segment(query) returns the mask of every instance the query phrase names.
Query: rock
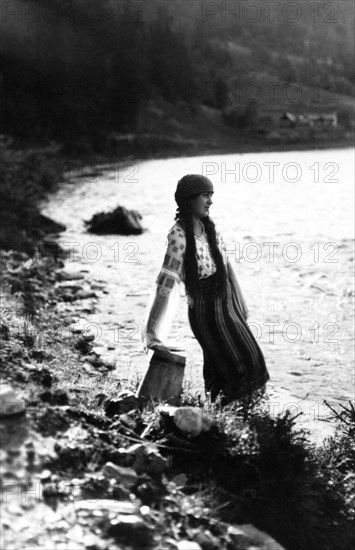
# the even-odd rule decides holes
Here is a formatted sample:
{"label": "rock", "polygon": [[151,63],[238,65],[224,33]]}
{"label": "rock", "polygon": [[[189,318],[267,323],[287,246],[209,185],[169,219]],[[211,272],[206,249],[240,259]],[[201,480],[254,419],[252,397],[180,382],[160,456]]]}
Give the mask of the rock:
{"label": "rock", "polygon": [[159,407],[159,411],[162,416],[167,416],[173,419],[173,421],[176,427],[185,434],[194,437],[198,436],[202,433],[210,430],[214,423],[213,418],[205,414],[203,410],[197,407],[179,407],[165,406],[166,405]]}
{"label": "rock", "polygon": [[[87,332],[87,328],[89,325],[89,321],[88,321],[84,319],[79,319],[79,320],[71,324],[70,324],[69,328],[72,333],[77,334],[78,334],[84,331],[85,329]],[[91,333],[94,337],[95,337],[93,333]],[[90,335],[89,333],[88,336]]]}
{"label": "rock", "polygon": [[92,352],[99,356],[101,356],[104,352],[105,351],[103,345],[101,344],[97,344],[92,348]]}
{"label": "rock", "polygon": [[96,394],[94,398],[94,402],[95,406],[99,406],[103,403],[106,398],[107,400],[107,395],[105,393],[99,392],[101,393]]}
{"label": "rock", "polygon": [[106,288],[104,283],[94,282],[90,284],[92,285],[91,286],[92,290],[105,290],[105,288]]}
{"label": "rock", "polygon": [[182,540],[178,542],[177,546],[177,550],[202,550],[201,546],[196,542],[192,541],[184,540]]}
{"label": "rock", "polygon": [[50,470],[46,469],[45,469],[40,472],[34,475],[35,478],[40,480],[42,483],[49,482],[52,474]]}
{"label": "rock", "polygon": [[25,414],[25,404],[23,400],[19,397],[14,389],[10,385],[6,384],[0,384],[0,416],[3,417],[13,415]]}
{"label": "rock", "polygon": [[62,232],[66,230],[66,226],[60,223],[55,221],[48,217],[40,213],[34,221],[34,225],[36,226],[40,226],[41,229],[47,233],[58,233]]}
{"label": "rock", "polygon": [[0,328],[0,333],[1,337],[5,340],[8,340],[9,338],[9,333],[10,333],[9,329],[7,325],[3,323],[1,323]]}
{"label": "rock", "polygon": [[52,373],[46,368],[42,368],[42,369],[33,371],[30,376],[30,379],[34,381],[38,384],[40,384],[47,388],[51,388],[54,379]]}
{"label": "rock", "polygon": [[120,234],[124,235],[139,234],[144,233],[140,221],[142,217],[138,211],[134,210],[129,210],[123,207],[119,206],[111,213],[99,213],[94,215],[89,221],[85,222],[89,230],[87,231],[98,234]]}
{"label": "rock", "polygon": [[86,356],[86,361],[96,368],[102,367],[102,362],[101,360],[96,354],[92,353],[91,354]]}
{"label": "rock", "polygon": [[[151,475],[155,476],[160,475],[168,469],[169,463],[167,459],[161,456],[161,455],[156,449],[152,448],[147,448],[145,459],[144,471]],[[134,467],[136,466],[134,462]]]}
{"label": "rock", "polygon": [[[93,347],[88,338],[89,337],[81,337],[76,343],[74,347],[78,350],[85,354],[89,354],[93,349]],[[92,339],[94,339],[94,337],[92,334]]]}
{"label": "rock", "polygon": [[111,462],[107,462],[103,467],[103,471],[106,477],[116,479],[126,487],[129,488],[135,485],[137,481],[138,477],[136,472],[133,468],[117,466]]}
{"label": "rock", "polygon": [[108,535],[114,537],[127,543],[132,547],[141,548],[149,545],[153,537],[153,530],[149,527],[148,527],[140,516],[131,514],[133,515],[119,515],[112,521],[108,530]]}
{"label": "rock", "polygon": [[[116,360],[114,356],[111,355],[113,354],[101,354],[100,357],[101,364],[107,369],[110,370],[114,370],[116,367]],[[133,409],[128,409],[131,410]]]}
{"label": "rock", "polygon": [[135,488],[135,493],[137,497],[141,500],[144,505],[148,505],[150,506],[157,501],[160,495],[161,495],[161,491],[155,481],[147,475],[144,475],[139,478],[137,485]]}
{"label": "rock", "polygon": [[57,276],[59,280],[80,280],[84,278],[84,274],[80,272],[71,272],[64,270],[57,272]]}
{"label": "rock", "polygon": [[133,392],[125,391],[118,394],[117,398],[110,399],[105,402],[105,411],[107,416],[112,417],[115,415],[123,414],[128,412],[132,410],[139,409],[139,402],[137,398]]}
{"label": "rock", "polygon": [[75,299],[84,299],[93,298],[97,298],[97,296],[95,292],[91,291],[80,290],[75,293]]}
{"label": "rock", "polygon": [[185,474],[178,474],[171,479],[171,482],[175,484],[178,488],[182,488],[183,487],[187,484],[188,478]]}
{"label": "rock", "polygon": [[67,405],[69,402],[68,395],[66,391],[62,389],[55,389],[57,390],[48,391],[42,392],[44,393],[39,394],[39,398],[44,402],[54,405]]}
{"label": "rock", "polygon": [[59,283],[58,289],[60,290],[64,289],[69,290],[69,291],[74,293],[82,289],[81,285],[76,284],[69,280],[64,280]]}
{"label": "rock", "polygon": [[44,350],[41,349],[31,350],[30,357],[38,362],[43,361],[52,361],[55,357],[54,355]]}
{"label": "rock", "polygon": [[129,454],[134,456],[134,460],[132,466],[138,474],[143,473],[143,472],[154,476],[160,475],[168,469],[169,465],[168,460],[161,456],[157,449],[153,446],[138,443],[128,448],[127,451]]}
{"label": "rock", "polygon": [[74,295],[67,292],[66,292],[62,294],[61,293],[60,299],[64,302],[71,302],[75,301],[75,297]]}
{"label": "rock", "polygon": [[[128,450],[122,447],[116,449],[108,454],[107,459],[108,461],[112,461],[115,464],[117,464],[121,466],[127,466],[132,467],[133,462],[134,458],[128,451]],[[110,428],[111,430],[112,428],[112,424]]]}
{"label": "rock", "polygon": [[98,372],[105,374],[110,370],[108,367],[104,366],[100,365],[102,366],[98,366],[97,369]]}
{"label": "rock", "polygon": [[233,545],[230,549],[241,550],[248,550],[252,547],[258,550],[286,550],[270,536],[266,533],[256,528],[250,524],[245,524],[238,526],[229,526],[227,532],[229,538]]}
{"label": "rock", "polygon": [[65,256],[65,252],[63,248],[61,247],[59,243],[52,239],[46,238],[45,237],[42,241],[41,246],[41,250],[44,255],[52,256],[57,259]]}
{"label": "rock", "polygon": [[130,500],[132,496],[131,490],[127,488],[123,485],[118,482],[116,484],[112,486],[112,498],[119,501],[130,501]]}
{"label": "rock", "polygon": [[196,537],[196,542],[201,546],[202,550],[219,550],[220,546],[220,540],[216,537],[213,536],[210,532],[211,531],[204,531],[199,533]]}

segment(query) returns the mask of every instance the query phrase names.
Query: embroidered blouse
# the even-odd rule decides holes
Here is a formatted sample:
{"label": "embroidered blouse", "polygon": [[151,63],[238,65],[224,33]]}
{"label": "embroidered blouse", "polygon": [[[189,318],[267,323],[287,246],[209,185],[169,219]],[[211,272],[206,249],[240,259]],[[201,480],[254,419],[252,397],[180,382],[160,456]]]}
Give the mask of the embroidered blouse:
{"label": "embroidered blouse", "polygon": [[[167,238],[167,248],[161,269],[157,277],[155,285],[147,306],[147,312],[142,331],[142,339],[146,350],[156,344],[163,345],[170,331],[173,318],[179,302],[181,282],[185,281],[184,262],[186,243],[185,230],[176,222],[169,231]],[[199,278],[205,278],[215,273],[217,269],[210,250],[206,235],[204,231],[200,237],[195,235],[198,272]],[[247,309],[234,273],[225,254],[225,245],[220,233],[216,230],[217,244],[219,248],[230,279],[239,296],[247,316]],[[185,293],[189,307],[193,307],[193,299],[185,289]]]}

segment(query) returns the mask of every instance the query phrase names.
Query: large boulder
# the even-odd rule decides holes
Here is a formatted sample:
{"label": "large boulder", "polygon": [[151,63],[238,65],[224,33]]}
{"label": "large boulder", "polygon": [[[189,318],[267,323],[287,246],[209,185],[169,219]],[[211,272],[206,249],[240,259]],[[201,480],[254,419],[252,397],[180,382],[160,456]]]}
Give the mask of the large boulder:
{"label": "large boulder", "polygon": [[99,234],[120,234],[125,235],[138,234],[142,234],[144,230],[140,222],[142,218],[141,214],[135,210],[129,210],[119,205],[113,212],[107,213],[102,212],[94,215],[89,221],[85,222],[89,232]]}

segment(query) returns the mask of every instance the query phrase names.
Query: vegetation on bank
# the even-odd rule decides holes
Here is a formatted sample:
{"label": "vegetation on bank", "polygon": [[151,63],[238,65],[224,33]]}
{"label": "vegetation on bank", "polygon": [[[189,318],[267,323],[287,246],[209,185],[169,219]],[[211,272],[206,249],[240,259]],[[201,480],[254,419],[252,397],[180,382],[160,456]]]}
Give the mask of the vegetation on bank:
{"label": "vegetation on bank", "polygon": [[[43,547],[50,547],[53,525],[47,524],[43,506],[54,509],[65,526],[56,526],[56,536],[79,537],[94,537],[90,547],[108,548],[121,543],[135,547],[154,546],[156,537],[169,548],[175,548],[179,540],[195,541],[203,550],[232,549],[240,550],[245,547],[245,538],[232,526],[251,524],[269,534],[287,550],[333,550],[353,548],[355,517],[355,417],[353,406],[337,411],[339,427],[336,435],[324,441],[322,447],[314,447],[307,439],[307,434],[297,429],[297,420],[287,415],[273,417],[268,410],[267,400],[239,404],[228,410],[206,403],[202,406],[198,398],[186,390],[181,404],[200,407],[215,420],[215,426],[209,431],[193,438],[172,432],[161,420],[159,412],[153,406],[109,417],[107,405],[124,388],[109,371],[104,374],[89,368],[90,342],[83,342],[82,336],[71,332],[70,327],[77,316],[74,301],[69,312],[60,306],[68,301],[69,286],[62,281],[65,291],[61,287],[62,261],[45,250],[35,255],[44,235],[33,235],[25,224],[27,251],[22,246],[2,252],[1,365],[3,379],[24,392],[27,409],[26,420],[15,419],[15,425],[2,421],[5,437],[5,452],[1,457],[3,473],[2,490],[10,483],[25,493],[39,484],[42,488],[37,499],[27,498],[25,506],[17,507],[20,491],[7,491],[2,514],[6,521],[5,540],[9,543],[26,536],[27,530],[14,532],[14,508],[16,517],[29,517],[36,531],[31,538],[42,537]],[[122,532],[109,516],[114,501],[141,511],[134,514],[137,529]],[[129,462],[134,443],[153,446],[160,469],[153,471]],[[50,178],[38,178],[38,165],[26,159],[27,181],[44,190],[53,183]],[[115,471],[115,466],[122,468],[129,466],[131,478],[124,483],[107,474]],[[96,500],[97,508],[79,509],[79,500]],[[38,213],[38,203],[29,201]],[[52,442],[56,442],[52,451],[46,451]],[[21,539],[22,546],[26,547],[27,540]],[[16,188],[16,175],[11,184]],[[28,220],[34,216],[31,209]],[[74,516],[71,508],[77,506]]]}
{"label": "vegetation on bank", "polygon": [[[57,281],[60,264],[49,258],[30,259],[8,251],[2,259],[5,274],[1,332],[1,366],[4,378],[23,390],[28,408],[26,429],[44,440],[55,438],[55,455],[47,456],[37,469],[27,468],[26,483],[40,479],[43,469],[43,498],[37,500],[55,509],[73,501],[73,495],[65,488],[72,480],[82,498],[136,502],[148,507],[145,521],[164,539],[201,541],[201,532],[214,540],[215,547],[201,544],[201,548],[244,548],[228,543],[227,526],[251,524],[270,535],[288,550],[349,549],[353,547],[355,510],[355,466],[354,409],[343,408],[336,435],[325,440],[321,447],[316,447],[309,442],[305,433],[297,429],[297,421],[288,413],[274,417],[269,413],[266,400],[242,403],[223,410],[217,405],[201,404],[198,397],[186,390],[181,405],[203,407],[204,413],[216,421],[211,430],[196,437],[173,434],[171,428],[163,423],[157,409],[151,406],[115,416],[105,414],[107,403],[124,388],[111,374],[88,373],[83,363],[88,352],[78,345],[79,335],[68,336],[75,309],[70,313],[58,313],[57,303],[62,299],[53,282]],[[150,442],[169,463],[164,476],[140,473],[128,491],[118,481],[109,483],[105,474],[107,462],[127,467],[127,459],[122,449],[130,449],[133,444]],[[24,313],[27,292],[35,303],[31,317]],[[96,529],[95,515],[88,519],[86,532]],[[104,539],[109,535],[101,524],[100,535]],[[159,515],[159,526],[154,523],[154,513]],[[6,449],[11,448],[5,437]]]}
{"label": "vegetation on bank", "polygon": [[[38,148],[23,150],[17,150],[2,146],[0,150],[0,248],[6,250],[19,250],[33,255],[43,243],[43,238],[46,231],[44,218],[40,213],[39,205],[49,192],[54,190],[62,174],[57,161],[58,147]],[[50,233],[54,229],[54,223],[46,230]]]}

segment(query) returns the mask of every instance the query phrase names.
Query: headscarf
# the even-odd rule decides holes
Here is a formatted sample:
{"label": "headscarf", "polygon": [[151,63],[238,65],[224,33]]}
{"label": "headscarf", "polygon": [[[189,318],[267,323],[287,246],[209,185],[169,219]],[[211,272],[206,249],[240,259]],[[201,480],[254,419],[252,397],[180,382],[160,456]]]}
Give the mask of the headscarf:
{"label": "headscarf", "polygon": [[188,174],[179,180],[177,186],[175,194],[175,200],[178,204],[181,199],[194,195],[207,192],[213,192],[213,185],[211,181],[205,176],[197,174]]}

